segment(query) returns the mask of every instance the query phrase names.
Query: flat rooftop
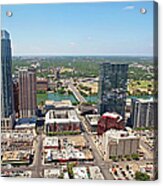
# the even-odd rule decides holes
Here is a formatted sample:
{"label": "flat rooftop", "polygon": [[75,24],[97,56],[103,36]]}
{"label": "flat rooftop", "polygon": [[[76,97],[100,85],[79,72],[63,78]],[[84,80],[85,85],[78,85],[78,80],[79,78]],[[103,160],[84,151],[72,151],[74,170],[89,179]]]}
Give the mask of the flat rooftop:
{"label": "flat rooftop", "polygon": [[89,114],[91,115],[86,115],[86,117],[88,120],[91,126],[92,125],[98,125],[98,122],[100,118],[100,115],[98,114]]}
{"label": "flat rooftop", "polygon": [[49,110],[46,115],[45,118],[45,124],[52,123],[59,123],[64,124],[71,123],[75,123],[75,122],[79,123],[80,121],[75,110],[74,109],[68,110],[64,109],[66,110]]}
{"label": "flat rooftop", "polygon": [[58,147],[58,137],[45,137],[44,141],[43,142],[44,149],[46,147]]}

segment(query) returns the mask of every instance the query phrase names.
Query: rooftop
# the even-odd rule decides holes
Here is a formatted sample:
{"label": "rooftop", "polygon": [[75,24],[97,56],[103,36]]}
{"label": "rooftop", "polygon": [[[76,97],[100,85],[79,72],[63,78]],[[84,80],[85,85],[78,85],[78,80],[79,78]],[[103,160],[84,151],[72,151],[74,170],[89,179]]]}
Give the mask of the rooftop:
{"label": "rooftop", "polygon": [[5,30],[1,30],[1,39],[10,39],[10,37],[9,33]]}
{"label": "rooftop", "polygon": [[87,168],[85,167],[73,167],[74,178],[77,179],[88,179],[88,177]]}
{"label": "rooftop", "polygon": [[36,118],[34,117],[30,117],[32,118],[22,118],[18,119],[17,124],[17,125],[26,124],[30,124],[28,125],[36,123]]}
{"label": "rooftop", "polygon": [[90,125],[98,125],[98,121],[100,117],[100,115],[98,114],[89,114],[91,115],[86,115],[86,117],[89,121]]}
{"label": "rooftop", "polygon": [[89,168],[90,174],[90,178],[93,179],[102,179],[103,181],[104,178],[101,172],[99,167],[97,166],[90,166]]}
{"label": "rooftop", "polygon": [[68,110],[64,109],[66,110],[49,110],[46,115],[45,118],[45,122],[46,124],[51,123],[59,123],[66,124],[71,122],[72,123],[76,122],[80,122],[80,121],[77,115],[75,110],[71,109],[72,110]]}
{"label": "rooftop", "polygon": [[107,112],[103,114],[102,117],[103,118],[117,119],[118,121],[117,122],[121,121],[123,119],[122,116],[116,113],[113,113]]}
{"label": "rooftop", "polygon": [[114,139],[128,139],[139,138],[136,136],[132,133],[130,133],[126,131],[120,130],[116,130],[112,129],[107,131],[106,131],[104,135]]}
{"label": "rooftop", "polygon": [[46,137],[43,142],[44,149],[46,147],[58,147],[58,137]]}

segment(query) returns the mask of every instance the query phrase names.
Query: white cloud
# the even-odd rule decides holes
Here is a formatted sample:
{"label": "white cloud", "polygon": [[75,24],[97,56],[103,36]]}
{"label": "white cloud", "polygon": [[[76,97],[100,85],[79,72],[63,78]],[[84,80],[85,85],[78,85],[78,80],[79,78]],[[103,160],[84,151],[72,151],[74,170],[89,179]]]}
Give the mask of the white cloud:
{"label": "white cloud", "polygon": [[134,6],[127,6],[122,9],[126,10],[132,10],[136,7]]}
{"label": "white cloud", "polygon": [[74,42],[70,42],[69,45],[73,47],[74,46],[77,44]]}

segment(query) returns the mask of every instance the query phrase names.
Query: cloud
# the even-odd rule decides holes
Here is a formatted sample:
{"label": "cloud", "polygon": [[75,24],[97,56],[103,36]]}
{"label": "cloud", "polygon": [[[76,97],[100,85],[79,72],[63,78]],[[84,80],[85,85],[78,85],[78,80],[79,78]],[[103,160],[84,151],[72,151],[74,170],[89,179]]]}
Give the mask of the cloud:
{"label": "cloud", "polygon": [[75,47],[76,45],[76,43],[72,41],[72,42],[69,43],[70,48],[71,47]]}
{"label": "cloud", "polygon": [[136,7],[134,6],[127,6],[122,9],[126,10],[132,10]]}

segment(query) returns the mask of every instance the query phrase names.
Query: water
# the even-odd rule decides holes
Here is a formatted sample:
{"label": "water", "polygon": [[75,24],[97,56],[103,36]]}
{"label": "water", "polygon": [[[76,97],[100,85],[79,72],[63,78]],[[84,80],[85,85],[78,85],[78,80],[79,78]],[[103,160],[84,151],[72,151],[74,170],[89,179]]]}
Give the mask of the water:
{"label": "water", "polygon": [[[40,104],[42,100],[44,103],[46,99],[47,100],[52,100],[57,101],[66,100],[70,100],[73,104],[77,104],[78,102],[76,98],[75,99],[74,95],[70,94],[70,95],[55,93],[50,93],[48,94],[37,94],[37,104]],[[86,96],[85,98],[88,102],[93,103],[98,103],[98,96],[96,95],[92,96]],[[136,98],[149,99],[153,97],[151,96],[145,95],[147,96],[129,96],[126,98]]]}
{"label": "water", "polygon": [[93,103],[97,103],[98,101],[98,96],[96,95],[92,96],[88,96],[84,98],[89,102]]}
{"label": "water", "polygon": [[37,104],[40,104],[41,102],[45,102],[45,100],[62,101],[60,100],[70,100],[73,104],[77,104],[78,102],[74,96],[73,95],[69,95],[56,93],[50,93],[48,94],[37,94]]}

